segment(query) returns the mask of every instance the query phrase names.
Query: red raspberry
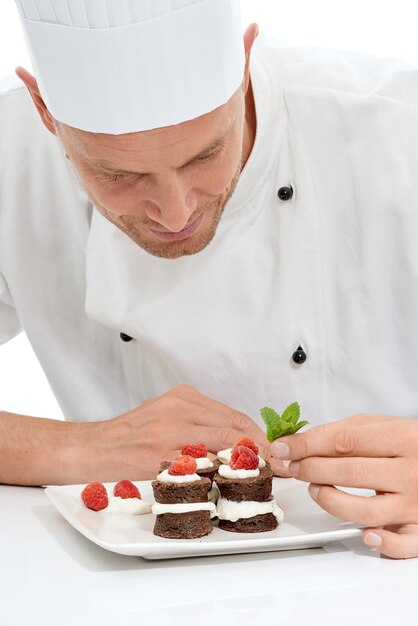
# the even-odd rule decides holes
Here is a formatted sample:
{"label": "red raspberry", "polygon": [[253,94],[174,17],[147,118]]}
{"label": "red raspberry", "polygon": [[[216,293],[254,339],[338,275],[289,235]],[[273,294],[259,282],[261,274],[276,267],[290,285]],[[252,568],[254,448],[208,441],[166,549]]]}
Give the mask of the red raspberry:
{"label": "red raspberry", "polygon": [[141,495],[138,489],[131,481],[127,480],[122,480],[115,485],[114,490],[114,496],[119,497],[123,499],[132,498],[136,498],[141,499]]}
{"label": "red raspberry", "polygon": [[193,474],[196,472],[197,466],[196,460],[191,456],[183,455],[176,458],[171,464],[167,472],[171,475],[184,475]]}
{"label": "red raspberry", "polygon": [[259,464],[259,460],[257,455],[249,448],[245,446],[239,446],[234,448],[231,455],[230,466],[233,470],[244,469],[249,470],[253,470],[258,468]]}
{"label": "red raspberry", "polygon": [[98,482],[93,483],[89,484],[82,490],[81,497],[86,507],[95,511],[101,510],[107,507],[109,503],[108,497],[106,489],[102,483]]}
{"label": "red raspberry", "polygon": [[207,457],[208,451],[207,447],[203,442],[198,444],[185,444],[182,449],[181,454],[190,456],[194,458],[200,458]]}
{"label": "red raspberry", "polygon": [[258,455],[259,450],[258,446],[254,441],[247,437],[240,437],[236,442],[234,446],[234,448],[240,446],[244,446],[250,449],[257,455]]}

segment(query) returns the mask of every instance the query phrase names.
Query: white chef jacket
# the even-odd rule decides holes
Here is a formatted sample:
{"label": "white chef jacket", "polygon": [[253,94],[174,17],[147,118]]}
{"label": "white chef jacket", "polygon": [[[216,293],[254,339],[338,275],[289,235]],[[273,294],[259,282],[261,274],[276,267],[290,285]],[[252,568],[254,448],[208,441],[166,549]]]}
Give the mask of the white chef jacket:
{"label": "white chef jacket", "polygon": [[[246,413],[259,421],[258,408],[268,405],[281,410],[292,401],[300,401],[303,417],[316,424],[362,412],[418,417],[418,70],[398,61],[342,51],[289,46],[266,39],[257,40],[250,68],[258,122],[254,147],[211,244],[200,254],[171,261],[150,256],[99,214],[82,191],[58,141],[43,126],[24,88],[7,85],[0,97],[0,341],[4,343],[23,329],[27,334],[67,420],[98,420],[113,417],[183,382]],[[306,351],[307,360],[298,366],[291,357],[299,345]],[[293,187],[293,198],[283,202],[276,193],[283,186]],[[121,331],[134,338],[129,344],[120,340]]]}

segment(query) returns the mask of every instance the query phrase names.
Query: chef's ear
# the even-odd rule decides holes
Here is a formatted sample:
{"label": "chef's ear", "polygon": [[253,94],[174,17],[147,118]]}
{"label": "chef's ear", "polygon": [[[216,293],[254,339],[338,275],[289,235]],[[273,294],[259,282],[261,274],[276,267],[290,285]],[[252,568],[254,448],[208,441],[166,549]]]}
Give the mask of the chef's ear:
{"label": "chef's ear", "polygon": [[57,132],[54,119],[50,113],[40,93],[36,79],[28,71],[21,67],[17,67],[15,71],[20,80],[24,83],[29,93],[44,124],[49,131],[56,136]]}
{"label": "chef's ear", "polygon": [[245,62],[245,69],[243,85],[244,92],[245,94],[247,90],[249,85],[250,57],[251,51],[255,40],[259,33],[259,28],[257,24],[253,23],[246,30],[244,36]]}

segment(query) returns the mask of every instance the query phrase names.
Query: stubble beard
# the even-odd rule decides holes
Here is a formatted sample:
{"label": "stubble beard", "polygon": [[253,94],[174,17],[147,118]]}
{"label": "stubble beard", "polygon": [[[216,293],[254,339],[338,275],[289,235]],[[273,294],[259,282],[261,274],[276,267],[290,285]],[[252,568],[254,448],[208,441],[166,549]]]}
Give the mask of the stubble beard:
{"label": "stubble beard", "polygon": [[162,242],[155,241],[155,235],[151,241],[145,234],[154,226],[160,226],[156,223],[138,226],[138,220],[132,216],[125,216],[115,220],[107,211],[102,208],[100,210],[104,217],[108,220],[146,252],[156,257],[171,260],[186,256],[198,254],[210,244],[215,236],[218,226],[226,206],[233,194],[237,185],[241,171],[241,163],[237,168],[228,190],[214,201],[210,201],[196,210],[189,220],[190,224],[205,213],[209,223],[194,235],[183,241]]}

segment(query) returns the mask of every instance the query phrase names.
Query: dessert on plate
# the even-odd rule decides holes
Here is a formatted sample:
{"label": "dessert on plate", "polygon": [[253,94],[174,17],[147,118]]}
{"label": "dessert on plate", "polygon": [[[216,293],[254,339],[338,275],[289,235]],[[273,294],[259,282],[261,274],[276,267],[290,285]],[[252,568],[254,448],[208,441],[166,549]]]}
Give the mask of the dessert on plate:
{"label": "dessert on plate", "polygon": [[[181,454],[191,456],[196,459],[197,468],[196,472],[199,476],[208,478],[212,481],[221,463],[221,461],[217,458],[211,460],[208,456],[208,451],[207,447],[203,442],[198,444],[185,444],[182,449]],[[219,492],[215,484],[212,483],[211,488],[208,494],[208,500],[216,504],[217,500],[219,496]],[[161,472],[169,467],[171,463],[170,461],[162,461],[160,467],[160,472]]]}
{"label": "dessert on plate", "polygon": [[273,471],[267,463],[264,467],[259,467],[260,463],[259,458],[255,451],[247,446],[240,445],[233,448],[229,464],[222,464],[214,478],[220,493],[217,505],[218,527],[226,531],[245,533],[255,533],[273,530],[283,521],[283,512],[276,503],[272,494],[272,487]]}
{"label": "dessert on plate", "polygon": [[193,539],[202,537],[210,533],[213,529],[211,517],[215,515],[216,508],[214,503],[208,501],[208,496],[212,483],[210,478],[198,476],[196,459],[187,455],[181,455],[171,463],[169,467],[163,470],[152,483],[153,492],[156,503],[152,507],[152,511],[156,516],[154,534],[164,538]]}
{"label": "dessert on plate", "polygon": [[122,480],[115,484],[113,491],[113,495],[109,495],[107,489],[102,483],[98,482],[91,483],[85,486],[81,494],[81,498],[86,507],[95,511],[103,511],[107,513],[123,513],[133,515],[139,515],[146,514],[151,512],[151,505],[142,499],[139,489],[130,480]]}

